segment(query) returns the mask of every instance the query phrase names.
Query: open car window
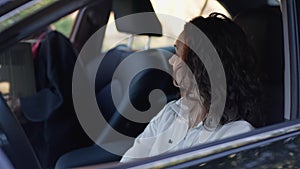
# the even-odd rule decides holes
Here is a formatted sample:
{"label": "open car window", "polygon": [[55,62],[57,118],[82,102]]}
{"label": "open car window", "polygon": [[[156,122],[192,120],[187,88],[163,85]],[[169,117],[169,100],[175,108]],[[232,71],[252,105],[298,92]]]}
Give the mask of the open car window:
{"label": "open car window", "polygon": [[[249,2],[249,9],[244,6],[240,8],[225,0],[215,1],[194,1],[184,2],[166,1],[162,2],[151,0],[155,12],[177,17],[184,21],[188,21],[198,15],[206,16],[213,11],[219,12],[230,18],[242,28],[256,54],[257,68],[252,70],[260,75],[263,86],[262,94],[265,99],[260,103],[263,108],[262,112],[266,117],[264,121],[256,121],[262,125],[249,132],[200,145],[195,145],[146,159],[142,159],[124,165],[124,167],[190,167],[237,167],[242,166],[250,168],[260,166],[268,159],[274,160],[274,166],[288,167],[293,166],[297,158],[296,151],[299,141],[299,129],[298,96],[299,86],[297,81],[298,69],[296,62],[298,58],[296,40],[291,38],[297,18],[291,19],[286,6],[297,11],[290,3],[284,3],[280,7],[278,1],[269,1],[262,5],[257,2],[256,6]],[[132,46],[127,48],[131,38],[131,34],[118,32],[114,24],[114,13],[111,12],[105,33],[98,36],[95,49],[90,47],[90,51],[101,49],[93,61],[88,55],[80,61],[80,66],[86,66],[85,78],[79,81],[89,82],[95,85],[95,90],[91,93],[96,96],[96,101],[104,116],[111,126],[122,134],[128,135],[133,138],[137,137],[148,124],[142,123],[136,126],[125,121],[123,117],[113,116],[111,112],[118,113],[111,101],[112,96],[111,87],[116,95],[116,99],[126,108],[128,101],[122,97],[127,88],[123,87],[124,78],[123,74],[131,71],[120,71],[114,74],[120,64],[129,56],[133,56],[142,58],[147,55],[151,57],[164,68],[172,70],[167,60],[176,52],[173,46],[176,39],[165,36],[159,37],[153,37],[149,40],[147,35],[134,35]],[[0,92],[5,95],[27,96],[36,94],[35,87],[32,50],[34,43],[28,43],[27,39],[22,39],[17,44],[0,54]],[[146,110],[149,106],[149,100],[152,89],[161,89],[166,93],[166,99],[169,103],[179,98],[178,91],[174,87],[172,77],[156,70],[151,70],[137,73],[134,77],[129,88],[132,104],[140,110]],[[63,48],[59,45],[49,44],[49,49],[54,45],[53,51],[63,53],[70,48],[71,56],[80,57],[73,48],[76,44],[69,39],[70,32],[74,27],[73,23],[76,18],[76,14],[72,14],[54,23],[54,27],[60,32],[59,37],[67,42]],[[101,153],[95,155],[91,158],[82,151],[80,146],[59,155],[61,158],[54,159],[60,164],[64,163],[64,159],[71,157],[71,162],[82,162],[75,157],[79,154],[86,156],[82,161],[92,159],[95,165],[113,161],[119,161],[121,156],[111,158],[112,153],[103,161],[93,159],[95,157],[101,157]],[[99,140],[108,143],[105,145],[124,151],[132,146],[123,140],[109,140],[106,131],[99,136]],[[161,22],[163,34],[167,32],[176,38],[182,30],[184,23],[168,27],[163,23],[163,19],[158,18]],[[9,31],[10,26],[15,24],[18,20],[11,22],[0,17],[0,31]],[[92,12],[87,12],[87,18],[86,23],[90,23],[96,27],[101,25],[96,23]],[[284,158],[283,156],[291,157],[292,161],[283,164],[275,163],[276,159]],[[145,59],[135,63],[140,63],[145,67],[151,64],[152,59]],[[162,80],[167,80],[167,86],[154,83]],[[100,64],[100,56],[110,57]],[[0,6],[6,6],[11,1],[2,1]],[[91,71],[98,62],[100,68],[96,71]],[[284,144],[282,155],[277,148]],[[252,163],[248,160],[257,157],[258,161]],[[89,147],[98,146],[93,143],[88,143]],[[82,29],[91,35],[92,30]],[[123,67],[130,68],[136,65],[132,64]],[[36,10],[41,12],[46,6]],[[30,76],[22,75],[28,71]],[[167,139],[170,144],[175,140]],[[85,91],[80,88],[75,88],[79,91]],[[74,150],[76,155],[70,155]],[[81,165],[87,165],[91,163],[82,163]],[[100,128],[109,128],[106,126],[101,126]],[[161,102],[159,98],[154,101]],[[31,16],[27,15],[22,20]],[[75,63],[74,57],[71,63]],[[55,91],[51,87],[50,92]],[[108,17],[103,15],[102,19]],[[20,55],[24,59],[19,59]],[[68,89],[72,89],[71,84]],[[79,167],[75,165],[70,167]],[[274,151],[275,155],[271,155]]]}
{"label": "open car window", "polygon": [[[299,165],[296,161],[297,157],[295,149],[297,149],[299,141],[299,117],[297,111],[293,111],[290,106],[293,104],[289,97],[294,98],[289,93],[292,89],[293,84],[290,78],[295,79],[287,70],[297,65],[290,64],[290,55],[287,51],[291,52],[291,48],[287,46],[286,41],[294,38],[285,34],[291,29],[298,32],[297,28],[295,29],[299,23],[288,24],[284,17],[298,18],[296,11],[290,8],[292,6],[297,7],[297,3],[291,4],[284,2],[280,8],[277,3],[270,2],[271,10],[277,10],[278,15],[275,20],[275,15],[270,16],[271,25],[277,22],[281,28],[277,31],[273,32],[275,37],[269,37],[265,40],[272,46],[272,50],[280,51],[279,61],[268,59],[267,64],[279,65],[273,70],[270,66],[265,70],[274,72],[277,77],[281,76],[279,85],[282,87],[276,86],[276,91],[281,90],[281,96],[268,97],[269,100],[276,99],[281,104],[279,112],[273,111],[267,115],[268,125],[265,126],[247,134],[238,136],[228,139],[201,146],[188,149],[174,153],[144,161],[128,164],[127,167],[139,166],[140,167],[174,167],[183,168],[187,167],[198,168],[216,168],[220,167],[231,168],[256,168],[263,167],[272,168],[281,167],[285,168],[290,167],[296,167]],[[251,21],[251,17],[260,14],[259,10],[254,12],[250,10],[247,16],[243,16],[245,20],[241,19],[241,15],[233,16],[234,20],[240,24],[248,36],[249,40],[253,42],[259,37],[255,37],[255,33],[251,32],[251,25],[245,28],[246,22],[251,23],[256,26],[255,21]],[[277,79],[271,76],[272,81],[271,85],[276,84]],[[269,40],[280,42],[278,47]],[[295,39],[292,43],[297,46],[299,39]],[[292,57],[297,59],[298,55],[294,53]],[[261,24],[259,27],[260,31],[264,29]],[[262,91],[268,95],[268,90]],[[261,55],[259,49],[256,54]],[[268,27],[267,31],[272,30]],[[271,54],[272,58],[276,55]],[[259,44],[253,44],[254,47]],[[266,22],[261,23],[266,25]],[[274,49],[275,45],[278,48]],[[297,92],[299,90],[294,88]],[[265,106],[269,104],[269,103],[263,105]],[[280,69],[277,73],[278,68]],[[279,106],[277,105],[271,107]]]}

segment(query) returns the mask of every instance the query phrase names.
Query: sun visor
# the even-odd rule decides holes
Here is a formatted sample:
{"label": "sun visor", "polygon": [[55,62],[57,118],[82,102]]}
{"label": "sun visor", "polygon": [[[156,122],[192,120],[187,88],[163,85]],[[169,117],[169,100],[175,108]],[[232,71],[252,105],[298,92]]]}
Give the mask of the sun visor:
{"label": "sun visor", "polygon": [[158,36],[162,36],[162,27],[160,22],[158,18],[154,12],[154,10],[150,1],[148,0],[114,0],[113,3],[113,9],[116,21],[116,27],[119,32],[121,32],[138,35]]}

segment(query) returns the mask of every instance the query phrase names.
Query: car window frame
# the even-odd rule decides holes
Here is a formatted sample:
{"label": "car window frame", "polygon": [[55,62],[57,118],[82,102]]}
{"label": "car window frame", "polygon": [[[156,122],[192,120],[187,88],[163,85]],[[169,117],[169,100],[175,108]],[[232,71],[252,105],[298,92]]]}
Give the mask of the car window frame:
{"label": "car window frame", "polygon": [[299,88],[300,84],[299,78],[300,72],[299,67],[300,69],[300,54],[299,50],[300,46],[298,29],[299,25],[299,19],[297,15],[297,11],[300,12],[299,5],[297,10],[297,4],[296,0],[281,0],[281,7],[283,15],[284,42],[285,64],[285,118],[292,120],[300,118],[300,105],[299,101],[300,97],[300,92]]}
{"label": "car window frame", "polygon": [[[178,151],[157,156],[133,162],[123,164],[112,167],[113,168],[167,168],[171,167],[182,168],[208,162],[212,160],[227,156],[241,151],[244,151],[268,144],[270,144],[276,141],[286,139],[300,134],[300,119],[295,120],[282,123],[257,129],[247,133],[236,136],[213,142],[201,145]],[[234,148],[229,148],[225,146],[232,144]],[[218,151],[220,145],[222,145],[222,151]]]}

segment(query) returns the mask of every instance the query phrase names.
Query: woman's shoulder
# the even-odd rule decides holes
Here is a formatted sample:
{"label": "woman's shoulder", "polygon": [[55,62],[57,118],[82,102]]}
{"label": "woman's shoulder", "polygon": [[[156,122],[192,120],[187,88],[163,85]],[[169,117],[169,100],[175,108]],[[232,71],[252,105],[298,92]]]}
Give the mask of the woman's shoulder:
{"label": "woman's shoulder", "polygon": [[222,127],[235,128],[248,128],[252,130],[253,129],[255,128],[248,122],[244,120],[237,120],[239,121],[234,121],[226,124]]}
{"label": "woman's shoulder", "polygon": [[219,133],[222,133],[222,138],[226,138],[232,136],[245,133],[254,130],[254,127],[248,122],[244,120],[237,120],[239,121],[234,121],[226,124],[221,127],[219,131]]}

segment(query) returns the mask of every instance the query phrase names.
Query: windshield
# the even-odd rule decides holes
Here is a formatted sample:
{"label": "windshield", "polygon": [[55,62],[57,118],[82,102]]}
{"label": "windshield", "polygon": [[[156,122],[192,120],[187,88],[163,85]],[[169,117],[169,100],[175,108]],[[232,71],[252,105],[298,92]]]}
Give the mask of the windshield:
{"label": "windshield", "polygon": [[11,0],[4,0],[0,1],[0,16],[1,16],[10,11],[26,3],[27,2],[31,1],[29,0],[17,0],[19,1]]}
{"label": "windshield", "polygon": [[16,1],[5,0],[0,3],[1,10],[0,11],[1,16],[0,19],[0,32],[1,32],[11,26],[18,22],[24,18],[30,16],[40,10],[52,4],[59,0],[36,0],[30,1],[26,0]]}

